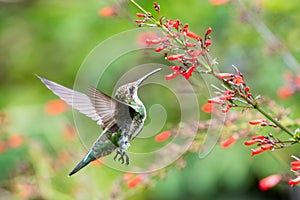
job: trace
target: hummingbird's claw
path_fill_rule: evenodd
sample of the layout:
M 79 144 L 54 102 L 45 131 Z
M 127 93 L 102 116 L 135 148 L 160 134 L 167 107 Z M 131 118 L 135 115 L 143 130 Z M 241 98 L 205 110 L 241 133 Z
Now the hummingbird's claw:
M 120 164 L 124 164 L 124 157 L 123 156 L 119 156 L 121 157 L 117 160 L 120 162 L 122 163 Z
M 118 160 L 120 162 L 122 163 L 120 164 L 124 164 L 124 156 L 125 158 L 125 164 L 128 165 L 129 163 L 129 156 L 124 152 L 122 152 L 118 150 L 116 153 L 115 157 L 114 155 L 114 159 L 115 161 L 119 154 L 120 156 Z
M 114 155 L 114 160 L 116 160 L 117 156 L 121 153 L 118 151 L 117 150 L 115 157 Z
M 124 164 L 129 165 L 129 157 L 124 151 L 124 155 L 126 158 L 126 163 Z

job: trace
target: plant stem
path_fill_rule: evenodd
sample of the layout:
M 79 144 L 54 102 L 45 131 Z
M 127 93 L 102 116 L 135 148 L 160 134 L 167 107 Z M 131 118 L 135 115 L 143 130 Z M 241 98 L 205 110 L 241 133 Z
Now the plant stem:
M 253 105 L 253 109 L 254 108 L 258 111 L 273 123 L 282 130 L 288 134 L 292 137 L 294 136 L 294 133 L 288 128 L 275 119 L 262 108 L 260 106 L 256 105 L 255 108 Z
M 133 0 L 128 0 L 133 4 L 140 10 L 145 14 L 148 15 L 148 12 L 146 10 Z

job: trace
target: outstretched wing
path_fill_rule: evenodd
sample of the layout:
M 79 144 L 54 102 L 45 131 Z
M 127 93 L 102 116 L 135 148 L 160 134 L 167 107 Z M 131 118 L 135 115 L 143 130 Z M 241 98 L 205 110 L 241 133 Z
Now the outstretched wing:
M 133 117 L 136 112 L 130 105 L 126 104 L 115 99 L 98 90 L 95 88 L 89 87 L 91 88 L 88 88 L 89 93 L 89 97 L 97 113 L 101 118 L 102 122 L 104 126 L 105 127 L 109 128 L 116 124 L 120 128 L 126 128 L 126 126 L 130 126 Z
M 102 120 L 100 116 L 96 111 L 94 106 L 91 101 L 91 100 L 88 96 L 84 94 L 68 88 L 48 80 L 37 75 L 38 78 L 55 94 L 63 100 L 69 105 L 80 112 L 81 113 L 87 116 L 96 121 L 99 126 L 104 127 L 103 121 Z

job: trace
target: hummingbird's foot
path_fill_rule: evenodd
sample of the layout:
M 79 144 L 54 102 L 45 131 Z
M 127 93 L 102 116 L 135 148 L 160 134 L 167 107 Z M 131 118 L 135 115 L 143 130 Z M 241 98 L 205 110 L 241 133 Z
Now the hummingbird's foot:
M 116 160 L 117 156 L 120 155 L 119 159 L 117 160 L 120 162 L 122 163 L 120 164 L 124 164 L 124 156 L 125 158 L 125 164 L 128 165 L 129 163 L 129 156 L 123 151 L 119 151 L 119 149 L 116 153 L 115 157 L 114 155 L 114 160 Z

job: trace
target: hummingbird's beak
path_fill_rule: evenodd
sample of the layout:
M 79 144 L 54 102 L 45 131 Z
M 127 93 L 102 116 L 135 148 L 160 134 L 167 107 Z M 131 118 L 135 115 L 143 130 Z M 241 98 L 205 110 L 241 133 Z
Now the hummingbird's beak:
M 140 86 L 142 82 L 155 73 L 162 70 L 162 68 L 157 68 L 159 69 L 156 69 L 144 76 L 138 80 L 137 79 L 136 83 L 138 87 Z

